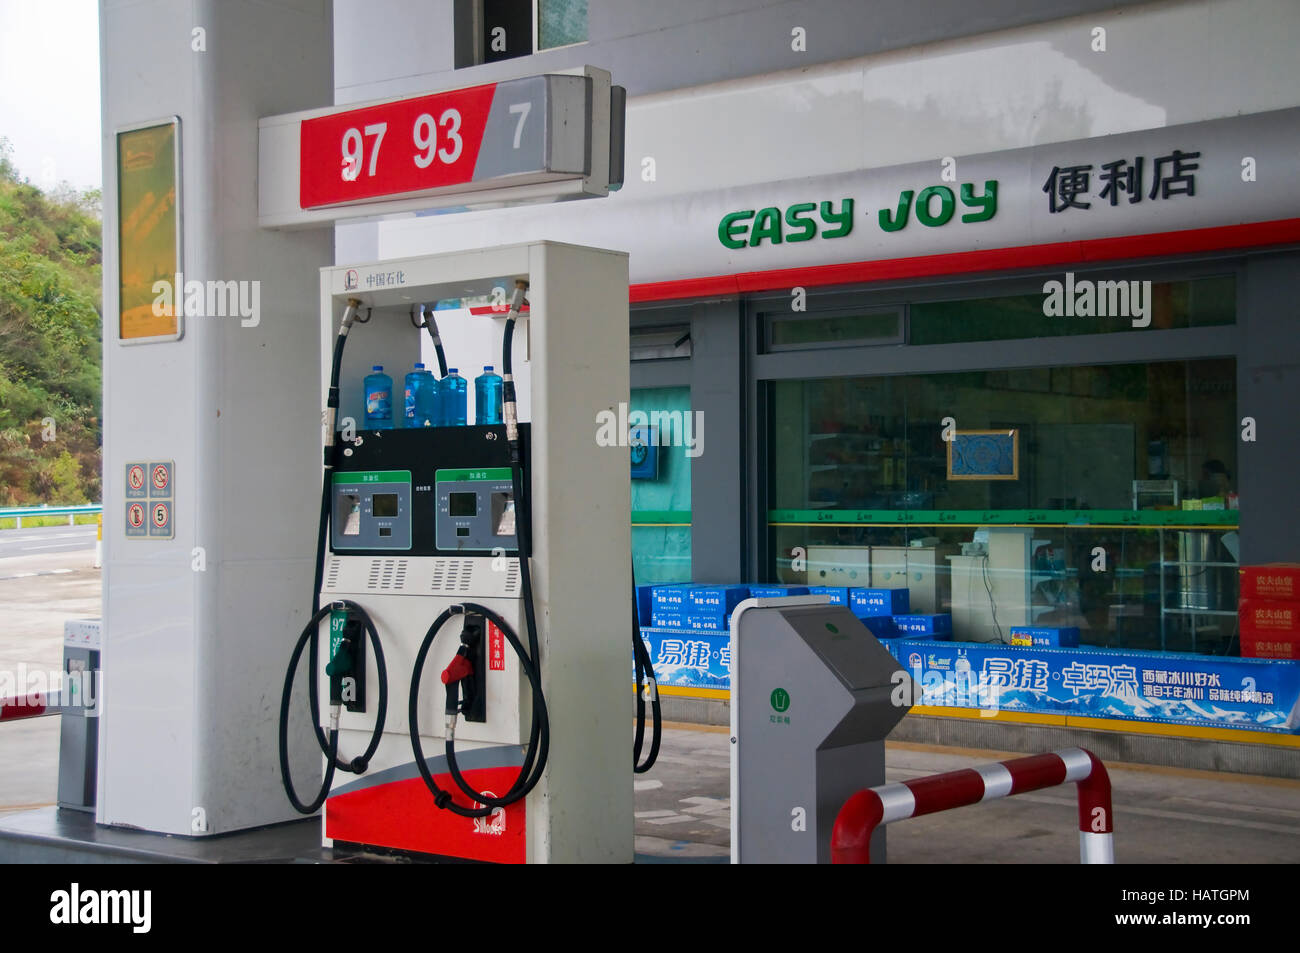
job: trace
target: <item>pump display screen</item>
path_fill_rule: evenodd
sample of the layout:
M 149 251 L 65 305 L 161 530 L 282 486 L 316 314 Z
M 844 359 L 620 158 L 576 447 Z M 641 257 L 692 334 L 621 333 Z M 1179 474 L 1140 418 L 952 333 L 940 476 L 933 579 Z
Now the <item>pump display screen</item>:
M 373 494 L 372 499 L 372 515 L 377 518 L 392 518 L 398 516 L 398 494 Z
M 477 494 L 472 492 L 451 492 L 449 496 L 449 514 L 453 517 L 472 517 L 477 515 Z

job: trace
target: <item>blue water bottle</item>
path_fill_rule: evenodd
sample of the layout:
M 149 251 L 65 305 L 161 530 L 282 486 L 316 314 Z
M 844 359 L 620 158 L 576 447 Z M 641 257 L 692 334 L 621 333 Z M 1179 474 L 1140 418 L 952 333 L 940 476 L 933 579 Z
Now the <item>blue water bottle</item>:
M 415 402 L 415 425 L 421 427 L 429 427 L 437 425 L 438 411 L 437 407 L 438 383 L 431 370 L 426 369 L 421 372 L 421 376 Z
M 439 382 L 439 394 L 441 409 L 442 426 L 462 426 L 466 425 L 467 409 L 467 381 L 458 375 L 457 368 L 449 368 L 448 375 Z
M 475 379 L 476 397 L 476 425 L 502 424 L 503 377 L 495 374 L 493 365 L 485 365 L 483 373 Z
M 432 407 L 435 383 L 432 373 L 426 369 L 424 363 L 416 363 L 412 372 L 405 376 L 404 405 L 404 427 L 417 427 L 433 426 L 435 413 Z
M 383 373 L 383 365 L 374 365 L 371 374 L 364 379 L 365 429 L 391 429 L 393 425 L 393 417 L 392 396 L 393 386 L 391 377 Z

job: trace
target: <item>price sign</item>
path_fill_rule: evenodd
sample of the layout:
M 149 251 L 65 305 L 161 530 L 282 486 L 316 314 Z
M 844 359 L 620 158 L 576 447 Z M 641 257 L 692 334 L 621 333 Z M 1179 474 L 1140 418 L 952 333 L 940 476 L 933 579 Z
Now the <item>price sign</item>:
M 301 121 L 299 201 L 303 210 L 381 198 L 472 189 L 491 179 L 491 186 L 585 175 L 590 164 L 586 125 L 589 78 L 576 76 L 549 75 L 450 91 L 338 112 Z

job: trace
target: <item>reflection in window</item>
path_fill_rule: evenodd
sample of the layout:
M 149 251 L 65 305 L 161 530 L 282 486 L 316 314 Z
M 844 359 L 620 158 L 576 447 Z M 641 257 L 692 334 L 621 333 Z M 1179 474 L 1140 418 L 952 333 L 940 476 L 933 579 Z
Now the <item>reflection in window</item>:
M 772 578 L 783 582 L 834 585 L 839 562 L 861 573 L 865 547 L 871 587 L 909 588 L 920 612 L 951 612 L 954 635 L 959 640 L 1009 642 L 1011 626 L 1076 626 L 1085 645 L 1224 653 L 1235 651 L 1238 541 L 1236 529 L 1237 446 L 1236 361 L 1221 357 L 1211 360 L 775 382 L 769 386 L 769 468 Z M 986 431 L 1015 446 L 1015 468 L 1002 467 L 995 452 L 982 478 L 977 454 L 956 474 L 945 430 L 951 437 Z M 901 510 L 921 514 L 909 524 L 898 516 Z M 1138 511 L 1143 527 L 1128 526 Z

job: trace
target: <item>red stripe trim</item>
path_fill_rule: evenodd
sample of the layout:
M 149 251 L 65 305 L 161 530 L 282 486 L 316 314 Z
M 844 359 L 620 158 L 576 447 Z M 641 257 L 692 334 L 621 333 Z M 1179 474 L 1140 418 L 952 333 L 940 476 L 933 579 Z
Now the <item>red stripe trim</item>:
M 1059 785 L 1065 782 L 1067 771 L 1065 763 L 1056 753 L 1049 753 L 1008 761 L 1000 762 L 1010 772 L 1012 779 L 1012 786 L 1009 794 L 1013 795 Z
M 1103 762 L 1087 749 L 1083 749 L 1091 761 L 1091 770 L 1088 777 L 1078 782 L 1078 799 L 1079 831 L 1087 833 L 1113 833 L 1113 814 L 1110 779 Z
M 915 806 L 911 816 L 915 817 L 957 807 L 979 803 L 984 796 L 985 788 L 984 778 L 974 769 L 961 769 L 934 776 L 904 781 L 904 785 L 914 794 Z
M 28 695 L 0 699 L 0 721 L 24 719 L 43 715 L 47 709 L 46 696 L 42 693 L 32 693 Z
M 1300 243 L 1300 217 L 1264 222 L 1115 237 L 882 260 L 752 272 L 636 284 L 630 286 L 631 303 L 707 297 L 728 297 L 800 286 L 822 286 L 1063 265 L 1082 262 L 1095 262 L 1177 255 L 1229 249 Z
M 505 317 L 509 312 L 509 307 L 489 306 L 474 306 L 468 309 L 472 315 L 494 315 Z M 530 305 L 526 302 L 521 309 L 521 314 L 529 313 L 530 309 Z
M 836 864 L 870 864 L 869 850 L 872 834 L 883 818 L 883 805 L 877 792 L 871 788 L 854 793 L 838 813 L 833 826 L 831 841 L 831 863 Z

